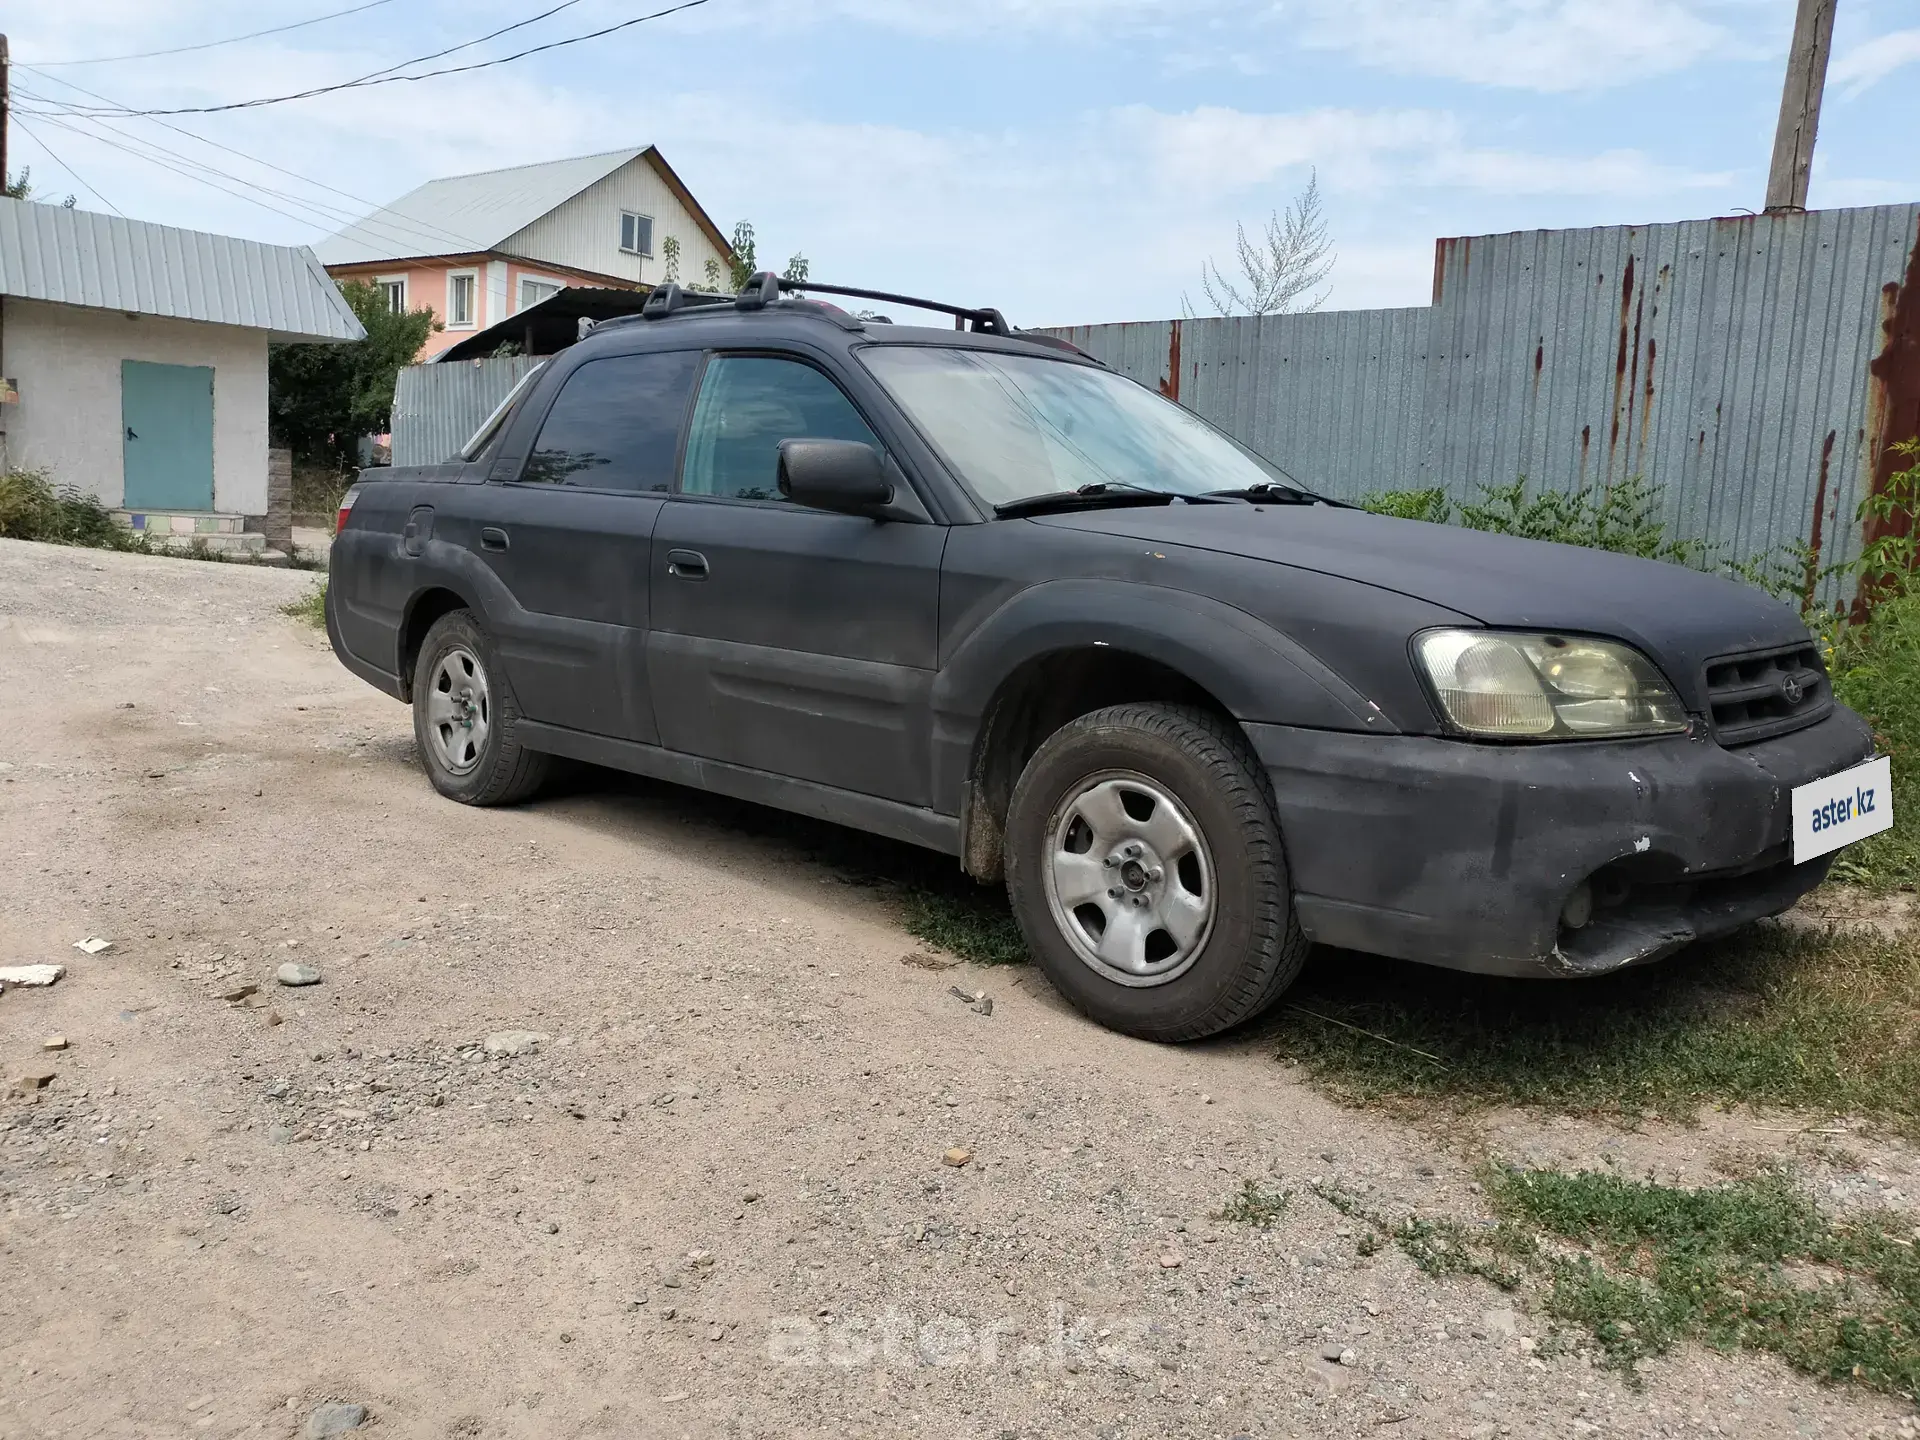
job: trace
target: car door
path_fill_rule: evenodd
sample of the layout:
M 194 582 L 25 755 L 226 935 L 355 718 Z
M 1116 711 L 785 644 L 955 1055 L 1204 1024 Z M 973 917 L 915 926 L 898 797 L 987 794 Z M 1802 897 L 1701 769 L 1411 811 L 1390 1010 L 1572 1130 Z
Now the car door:
M 669 493 L 689 396 L 702 358 L 698 349 L 608 356 L 587 360 L 566 374 L 523 460 L 477 489 L 465 541 L 513 594 L 513 611 L 496 622 L 496 640 L 516 699 L 527 718 L 600 735 L 651 743 L 659 739 L 648 689 L 645 643 L 650 602 L 648 568 L 653 528 Z
M 819 512 L 783 499 L 777 484 L 778 445 L 788 438 L 839 438 L 885 447 L 855 405 L 827 372 L 795 354 L 719 354 L 709 357 L 690 419 L 678 490 L 662 511 L 654 532 L 648 668 L 663 745 L 677 750 L 913 805 L 930 803 L 928 698 L 937 662 L 937 601 L 945 526 Z

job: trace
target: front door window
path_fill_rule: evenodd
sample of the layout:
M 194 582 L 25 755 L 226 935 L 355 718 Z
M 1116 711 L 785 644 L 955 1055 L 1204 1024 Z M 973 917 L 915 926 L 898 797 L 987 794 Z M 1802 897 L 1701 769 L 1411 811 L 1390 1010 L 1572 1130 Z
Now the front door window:
M 753 500 L 780 500 L 777 478 L 779 444 L 786 439 L 815 438 L 859 441 L 879 448 L 880 442 L 847 397 L 827 375 L 800 361 L 774 356 L 715 356 L 706 370 L 690 429 L 681 488 L 684 494 Z

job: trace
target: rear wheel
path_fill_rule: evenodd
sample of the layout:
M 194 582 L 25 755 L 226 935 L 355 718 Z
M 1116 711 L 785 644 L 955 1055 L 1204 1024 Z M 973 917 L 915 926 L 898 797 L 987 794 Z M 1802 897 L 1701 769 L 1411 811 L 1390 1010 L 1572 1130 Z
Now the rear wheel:
M 438 619 L 425 636 L 416 664 L 413 687 L 414 730 L 422 764 L 435 788 L 448 798 L 474 805 L 512 804 L 530 798 L 547 778 L 551 757 L 520 745 L 517 736 L 520 714 L 502 675 L 492 640 L 470 610 L 457 610 Z
M 1008 887 L 1016 918 L 1048 978 L 1071 1003 L 1095 1020 L 1125 1033 L 1162 1041 L 1192 1040 L 1221 1031 L 1266 1009 L 1300 972 L 1308 947 L 1293 916 L 1287 872 L 1268 782 L 1238 726 L 1204 708 L 1132 703 L 1099 711 L 1070 722 L 1040 746 L 1016 785 L 1007 824 Z

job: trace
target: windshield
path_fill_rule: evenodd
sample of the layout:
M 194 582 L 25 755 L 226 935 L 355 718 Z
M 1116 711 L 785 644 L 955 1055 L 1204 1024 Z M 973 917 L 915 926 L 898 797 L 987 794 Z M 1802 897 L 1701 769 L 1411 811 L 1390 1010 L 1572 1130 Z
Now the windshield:
M 1110 371 L 1069 361 L 957 348 L 885 345 L 865 348 L 861 358 L 979 498 L 993 506 L 1095 486 L 1119 486 L 1183 495 L 1291 482 L 1283 471 L 1254 455 L 1183 408 Z

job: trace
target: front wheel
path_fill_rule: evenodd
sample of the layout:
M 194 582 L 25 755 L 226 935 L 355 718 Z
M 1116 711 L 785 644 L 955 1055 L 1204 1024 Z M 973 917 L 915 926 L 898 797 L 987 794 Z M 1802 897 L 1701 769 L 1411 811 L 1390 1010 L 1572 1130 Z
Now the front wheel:
M 517 739 L 519 711 L 503 677 L 493 642 L 471 611 L 459 610 L 440 617 L 427 632 L 417 658 L 412 691 L 415 736 L 422 763 L 434 787 L 443 795 L 467 805 L 513 804 L 532 796 L 547 778 L 551 757 L 522 746 Z
M 1294 918 L 1286 865 L 1268 782 L 1235 723 L 1198 707 L 1141 703 L 1112 707 L 1070 721 L 1040 746 L 1016 785 L 1007 820 L 1007 878 L 1012 907 L 1028 944 L 1055 987 L 1084 1014 L 1117 1031 L 1160 1041 L 1193 1040 L 1224 1030 L 1265 1010 L 1298 975 L 1309 947 Z

